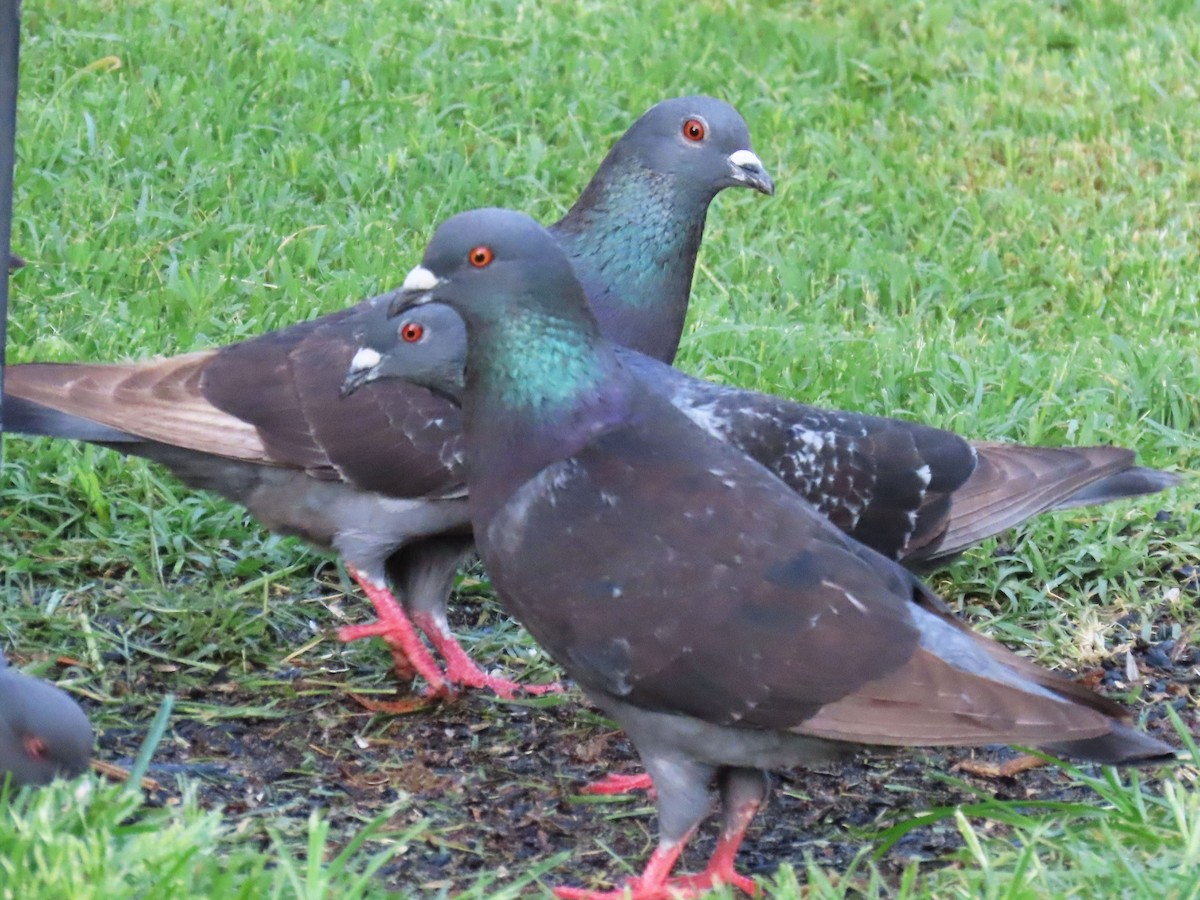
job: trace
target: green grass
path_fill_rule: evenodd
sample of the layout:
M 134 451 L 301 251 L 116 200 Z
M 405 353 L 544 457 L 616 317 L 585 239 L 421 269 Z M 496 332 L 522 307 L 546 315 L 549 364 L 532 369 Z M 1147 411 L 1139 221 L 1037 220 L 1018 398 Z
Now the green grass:
M 614 4 L 241 2 L 211 7 L 190 2 L 48 2 L 25 6 L 13 247 L 31 261 L 13 280 L 8 360 L 109 360 L 206 348 L 327 312 L 399 283 L 439 219 L 472 206 L 508 204 L 549 222 L 564 212 L 612 141 L 649 105 L 665 96 L 704 91 L 733 101 L 780 189 L 773 200 L 729 191 L 713 205 L 680 365 L 692 373 L 833 406 L 914 418 L 974 437 L 1048 443 L 1112 442 L 1137 448 L 1145 464 L 1191 470 L 1200 465 L 1200 110 L 1195 79 L 1200 33 L 1195 3 L 847 0 L 817 4 Z M 337 647 L 331 627 L 360 613 L 341 608 L 345 579 L 296 542 L 266 535 L 233 506 L 187 491 L 157 469 L 98 450 L 9 438 L 0 485 L 1 641 L 44 674 L 61 675 L 44 660 L 70 656 L 67 686 L 91 700 L 100 727 L 145 726 L 160 698 L 137 680 L 144 666 L 179 667 L 181 680 L 223 677 L 262 696 L 257 708 L 180 708 L 177 714 L 263 718 L 290 693 L 268 674 L 289 662 L 351 667 L 355 690 L 388 684 L 379 647 Z M 1077 669 L 1116 656 L 1163 615 L 1194 643 L 1196 594 L 1178 591 L 1177 568 L 1200 561 L 1200 490 L 1192 482 L 1167 497 L 1048 517 L 1007 538 L 1002 559 L 985 545 L 934 582 L 984 629 L 1046 663 Z M 1196 798 L 1189 768 L 1178 778 L 1105 787 L 1098 804 L 1147 803 L 1154 826 L 1138 832 L 1068 813 L 994 830 L 964 819 L 969 853 L 936 877 L 921 868 L 906 885 L 877 883 L 879 892 L 970 896 L 1093 895 L 1095 870 L 1116 856 L 1145 874 L 1127 881 L 1134 895 L 1162 869 L 1195 866 Z M 235 837 L 238 823 L 185 802 L 170 810 L 140 810 L 99 790 L 46 792 L 0 818 L 0 850 L 28 821 L 75 822 L 91 848 L 128 866 L 131 896 L 157 876 L 142 844 L 110 826 L 131 816 L 170 835 L 153 853 L 201 847 L 211 884 L 253 895 L 312 896 L 251 859 Z M 526 656 L 528 639 L 509 628 L 463 635 L 483 658 Z M 271 858 L 303 854 L 318 825 L 265 845 Z M 33 897 L 41 881 L 5 889 Z M 798 870 L 819 888 L 828 872 Z M 879 880 L 865 861 L 854 878 Z M 777 895 L 795 895 L 785 871 Z
M 948 866 L 923 876 L 917 866 L 910 867 L 897 885 L 886 885 L 871 868 L 867 852 L 858 859 L 848 876 L 837 877 L 810 863 L 805 875 L 816 896 L 835 898 L 850 896 L 914 898 L 921 897 L 1001 898 L 1073 897 L 1147 897 L 1196 898 L 1200 892 L 1195 870 L 1200 864 L 1200 792 L 1185 788 L 1176 781 L 1165 781 L 1161 791 L 1147 792 L 1136 772 L 1123 777 L 1111 768 L 1098 777 L 1071 768 L 1073 777 L 1092 788 L 1099 802 L 1002 803 L 979 791 L 979 803 L 927 811 L 875 836 L 881 849 L 915 828 L 940 820 L 950 821 L 965 839 L 960 865 Z M 779 895 L 795 893 L 795 872 L 786 866 L 776 879 Z M 1195 760 L 1196 742 L 1181 729 L 1180 734 Z
M 244 836 L 217 812 L 201 810 L 192 790 L 186 790 L 177 808 L 146 810 L 138 793 L 100 783 L 92 775 L 72 784 L 60 783 L 36 793 L 27 789 L 5 810 L 0 835 L 0 898 L 36 897 L 47 900 L 124 897 L 161 898 L 303 898 L 309 900 L 373 897 L 372 876 L 421 834 L 421 826 L 381 832 L 385 817 L 364 826 L 345 849 L 327 856 L 330 826 L 317 811 L 310 814 L 298 838 L 287 840 L 271 829 L 264 847 L 257 846 L 258 835 Z M 368 854 L 359 850 L 368 839 L 386 845 Z

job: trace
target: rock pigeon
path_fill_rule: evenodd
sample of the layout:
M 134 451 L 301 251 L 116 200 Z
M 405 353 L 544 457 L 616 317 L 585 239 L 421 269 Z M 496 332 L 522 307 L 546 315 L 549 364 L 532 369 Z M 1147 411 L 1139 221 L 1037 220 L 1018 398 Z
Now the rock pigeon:
M 82 709 L 61 689 L 10 668 L 4 655 L 0 650 L 0 783 L 10 774 L 14 785 L 45 784 L 57 776 L 74 777 L 87 770 L 93 743 L 92 728 Z
M 924 569 L 1042 510 L 1100 502 L 1166 488 L 1178 482 L 1174 474 L 1131 466 L 1133 453 L 1116 447 L 1050 448 L 968 442 L 952 433 L 904 421 L 811 407 L 763 393 L 722 386 L 689 376 L 672 367 L 619 345 L 612 349 L 624 369 L 707 431 L 766 467 L 841 529 L 869 547 L 915 570 Z M 362 346 L 353 358 L 343 389 L 348 395 L 368 383 L 391 379 L 420 384 L 457 403 L 461 401 L 467 333 L 459 315 L 447 306 L 432 302 L 393 320 L 380 309 L 362 321 Z M 649 777 L 639 774 L 612 774 L 582 789 L 587 794 L 619 793 L 650 788 Z
M 693 376 L 619 344 L 613 349 L 624 368 L 714 436 L 729 443 L 764 466 L 853 538 L 914 570 L 932 566 L 1043 511 L 1104 502 L 1167 489 L 1180 481 L 1174 473 L 1134 466 L 1131 450 L 1108 446 L 1054 448 L 987 442 L 969 442 L 954 433 L 906 421 L 813 407 L 764 393 L 720 385 Z M 361 319 L 362 346 L 352 359 L 342 391 L 348 396 L 364 385 L 390 379 L 417 383 L 458 403 L 461 397 L 466 343 L 465 329 L 457 313 L 444 305 L 428 304 L 396 321 L 378 311 Z
M 472 547 L 459 472 L 458 409 L 421 388 L 394 386 L 339 401 L 341 378 L 356 346 L 355 322 L 378 300 L 231 346 L 147 362 L 105 365 L 35 363 L 9 367 L 5 387 L 5 427 L 11 431 L 89 441 L 159 461 L 192 486 L 213 490 L 243 505 L 268 528 L 337 550 L 380 614 L 378 623 L 342 630 L 343 640 L 379 634 L 387 640 L 402 675 L 417 670 L 436 692 L 447 693 L 447 682 L 490 688 L 510 697 L 517 685 L 479 670 L 450 634 L 443 612 L 455 569 Z M 666 100 L 650 108 L 615 145 L 577 202 L 552 229 L 585 283 L 611 338 L 669 361 L 678 345 L 709 203 L 723 188 L 741 186 L 771 195 L 775 186 L 750 144 L 749 128 L 732 106 L 706 96 Z M 447 663 L 445 676 L 388 590 L 388 579 Z
M 754 884 L 734 869 L 736 851 L 766 792 L 766 770 L 833 758 L 861 745 L 890 747 L 1022 743 L 1086 760 L 1133 763 L 1171 758 L 1171 748 L 1127 725 L 1120 706 L 973 633 L 905 568 L 851 539 L 745 454 L 710 435 L 625 369 L 588 310 L 584 292 L 551 235 L 522 213 L 490 209 L 459 214 L 441 226 L 392 307 L 397 314 L 428 301 L 445 303 L 462 315 L 469 335 L 463 415 L 470 514 L 479 553 L 504 604 L 593 700 L 629 734 L 656 787 L 660 840 L 642 875 L 610 894 L 571 889 L 556 892 L 567 898 L 690 896 L 723 882 L 754 893 Z M 722 806 L 720 837 L 708 867 L 697 876 L 670 877 L 680 852 L 709 810 L 709 784 L 716 781 Z

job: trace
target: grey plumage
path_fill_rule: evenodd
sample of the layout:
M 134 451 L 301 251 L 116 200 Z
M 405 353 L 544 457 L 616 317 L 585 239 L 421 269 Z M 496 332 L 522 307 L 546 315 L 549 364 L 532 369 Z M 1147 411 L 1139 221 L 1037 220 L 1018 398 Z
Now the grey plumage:
M 613 348 L 622 365 L 650 390 L 666 399 L 704 429 L 764 465 L 850 536 L 911 568 L 927 568 L 1041 512 L 1114 500 L 1169 488 L 1179 480 L 1173 473 L 1133 466 L 1134 453 L 1119 447 L 1054 448 L 967 441 L 955 434 L 916 423 L 808 406 L 764 393 L 720 385 L 693 377 L 628 348 Z M 354 359 L 344 387 L 346 393 L 387 378 L 411 381 L 457 402 L 461 395 L 465 334 L 455 311 L 433 303 L 392 322 L 378 312 L 362 324 L 363 350 Z M 408 342 L 399 336 L 406 327 L 422 329 L 420 341 Z
M 9 666 L 4 654 L 0 651 L 0 783 L 9 774 L 15 785 L 46 784 L 56 776 L 73 777 L 86 770 L 94 741 L 91 726 L 81 708 L 61 689 L 17 671 Z
M 505 605 L 595 701 L 628 731 L 658 790 L 660 842 L 643 875 L 626 886 L 637 899 L 676 889 L 691 896 L 720 881 L 751 887 L 733 868 L 733 857 L 765 790 L 762 770 L 827 758 L 858 744 L 897 746 L 1015 742 L 1058 748 L 1088 760 L 1139 762 L 1171 757 L 1170 747 L 1128 727 L 1120 707 L 973 634 L 901 566 L 850 539 L 738 450 L 713 438 L 628 372 L 601 334 L 568 263 L 547 233 L 525 216 L 494 208 L 455 216 L 440 227 L 394 308 L 399 313 L 426 302 L 444 302 L 462 314 L 469 335 L 463 407 L 471 517 L 481 556 Z M 710 865 L 700 876 L 671 881 L 668 873 L 708 806 L 707 787 L 715 778 L 723 798 L 722 833 Z M 590 897 L 590 892 L 565 890 L 559 896 Z

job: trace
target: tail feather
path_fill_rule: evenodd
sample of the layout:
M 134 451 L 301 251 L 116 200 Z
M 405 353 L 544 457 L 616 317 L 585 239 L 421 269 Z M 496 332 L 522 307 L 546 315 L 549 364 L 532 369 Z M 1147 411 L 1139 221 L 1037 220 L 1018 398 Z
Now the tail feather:
M 1106 503 L 1121 499 L 1163 491 L 1180 484 L 1183 479 L 1175 473 L 1144 467 L 1134 467 L 1100 479 L 1080 489 L 1056 504 L 1053 509 L 1067 509 L 1082 506 Z
M 1041 749 L 1051 754 L 1110 765 L 1149 765 L 1169 762 L 1176 757 L 1175 751 L 1167 744 L 1130 726 L 1114 721 L 1109 732 L 1097 737 L 1059 743 L 1042 745 Z
M 141 439 L 124 431 L 9 394 L 5 393 L 0 410 L 4 432 L 32 436 L 44 436 L 98 443 L 117 443 L 136 442 Z
M 46 415 L 30 417 L 40 428 L 62 428 L 58 431 L 29 432 L 99 441 L 141 439 L 233 459 L 270 464 L 272 460 L 256 427 L 215 407 L 204 396 L 200 387 L 205 366 L 212 358 L 215 351 L 204 351 L 140 363 L 90 364 L 58 363 L 24 363 L 7 368 L 3 395 L 6 407 L 15 397 L 70 418 L 55 419 Z M 99 429 L 112 429 L 102 438 L 86 437 L 86 426 L 72 420 L 87 420 Z M 18 426 L 6 421 L 6 427 L 18 431 Z M 18 408 L 19 416 L 30 411 Z
M 1133 466 L 1134 452 L 1111 446 L 1053 448 L 979 442 L 974 443 L 979 462 L 968 481 L 953 494 L 949 523 L 943 538 L 930 548 L 914 556 L 915 561 L 930 561 L 955 555 L 976 544 L 1045 511 L 1099 503 L 1162 490 L 1180 482 L 1173 473 Z
M 1043 667 L 1009 650 L 999 643 L 973 631 L 939 597 L 914 578 L 912 601 L 924 611 L 931 614 L 997 662 L 1039 687 L 1050 691 L 1072 704 L 1098 712 L 1107 720 L 1108 730 L 1097 736 L 1061 742 L 1038 744 L 1044 751 L 1056 755 L 1106 764 L 1152 764 L 1170 761 L 1176 755 L 1170 746 L 1131 727 L 1129 713 L 1120 704 L 1057 672 Z

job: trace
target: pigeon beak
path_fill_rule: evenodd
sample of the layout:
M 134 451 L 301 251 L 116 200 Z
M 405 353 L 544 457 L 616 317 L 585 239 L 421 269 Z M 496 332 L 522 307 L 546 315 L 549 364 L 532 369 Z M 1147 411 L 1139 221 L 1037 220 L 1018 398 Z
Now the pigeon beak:
M 344 399 L 354 393 L 360 388 L 374 380 L 376 376 L 376 368 L 383 358 L 377 351 L 367 347 L 362 347 L 356 353 L 352 360 L 340 389 L 340 397 Z
M 410 308 L 430 301 L 429 293 L 442 282 L 433 272 L 422 266 L 418 265 L 411 270 L 406 277 L 400 289 L 390 302 L 388 308 L 388 316 L 393 317 Z
M 768 173 L 758 156 L 749 150 L 743 149 L 734 152 L 728 157 L 731 167 L 731 177 L 735 183 L 751 187 L 764 194 L 770 196 L 774 194 L 775 188 L 774 181 Z

